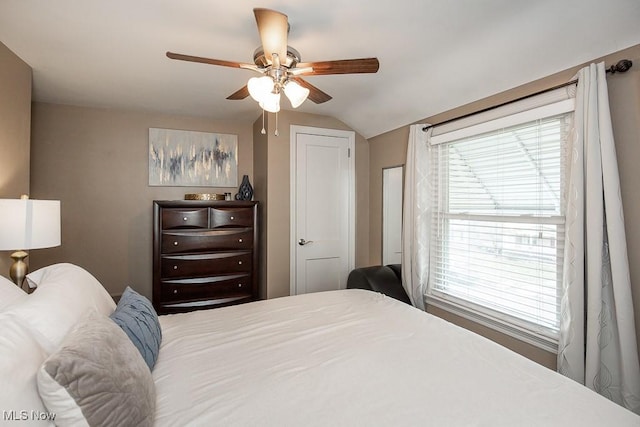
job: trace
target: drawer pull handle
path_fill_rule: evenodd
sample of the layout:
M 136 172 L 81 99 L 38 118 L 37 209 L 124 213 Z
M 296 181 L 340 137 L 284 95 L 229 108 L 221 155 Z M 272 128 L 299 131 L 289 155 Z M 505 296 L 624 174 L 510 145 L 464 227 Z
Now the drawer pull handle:
M 242 286 L 241 282 L 239 285 L 238 283 L 238 287 L 241 288 Z
M 231 215 L 230 220 L 234 220 L 234 216 L 232 216 Z
M 241 243 L 243 242 L 243 239 L 238 239 L 238 242 Z
M 183 217 L 183 220 L 186 221 L 188 220 L 188 217 Z
M 238 261 L 238 265 L 242 265 L 242 261 Z
M 175 288 L 173 291 L 173 294 L 177 294 L 178 292 L 177 288 L 176 290 Z
M 173 270 L 177 270 L 178 268 L 177 264 L 176 266 L 175 264 L 173 267 Z
M 174 243 L 174 246 L 176 246 L 178 245 L 178 241 L 174 241 L 173 245 Z

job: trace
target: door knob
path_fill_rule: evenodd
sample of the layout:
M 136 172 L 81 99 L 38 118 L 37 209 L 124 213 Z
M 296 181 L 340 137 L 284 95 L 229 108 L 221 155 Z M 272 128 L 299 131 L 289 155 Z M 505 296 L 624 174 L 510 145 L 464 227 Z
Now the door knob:
M 303 246 L 307 244 L 314 242 L 312 241 L 307 241 L 304 239 L 299 239 L 298 245 Z

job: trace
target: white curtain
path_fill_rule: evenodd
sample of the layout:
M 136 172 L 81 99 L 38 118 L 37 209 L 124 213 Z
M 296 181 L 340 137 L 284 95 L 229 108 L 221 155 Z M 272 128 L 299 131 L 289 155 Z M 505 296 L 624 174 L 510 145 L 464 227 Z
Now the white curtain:
M 413 305 L 423 310 L 425 309 L 424 296 L 427 285 L 429 269 L 429 233 L 431 218 L 431 208 L 429 204 L 429 169 L 427 139 L 431 129 L 426 132 L 422 130 L 425 125 L 421 124 L 410 126 L 405 173 L 405 181 L 403 210 L 402 261 L 402 281 L 406 291 L 410 298 Z
M 574 131 L 571 148 L 567 197 L 565 251 L 563 278 L 563 292 L 558 357 L 558 371 L 635 412 L 640 414 L 640 368 L 638 359 L 624 223 L 617 164 L 609 107 L 604 63 L 583 68 L 578 74 Z

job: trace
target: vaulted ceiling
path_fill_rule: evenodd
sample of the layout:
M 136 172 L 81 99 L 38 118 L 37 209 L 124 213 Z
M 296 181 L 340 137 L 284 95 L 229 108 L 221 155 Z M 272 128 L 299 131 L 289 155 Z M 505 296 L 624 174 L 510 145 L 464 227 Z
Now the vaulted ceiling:
M 165 55 L 165 51 L 250 63 L 260 40 L 251 8 L 266 7 L 288 14 L 290 26 L 289 44 L 301 53 L 302 61 L 321 61 L 376 56 L 381 64 L 377 74 L 313 76 L 306 80 L 334 97 L 331 101 L 317 105 L 307 100 L 298 110 L 336 117 L 368 138 L 421 119 L 640 43 L 640 0 L 412 0 L 378 1 L 364 0 L 263 0 L 260 4 L 225 0 L 0 0 L 0 40 L 33 68 L 34 101 L 143 110 L 226 119 L 254 121 L 261 111 L 251 97 L 237 102 L 224 99 L 256 75 L 252 71 L 170 60 Z

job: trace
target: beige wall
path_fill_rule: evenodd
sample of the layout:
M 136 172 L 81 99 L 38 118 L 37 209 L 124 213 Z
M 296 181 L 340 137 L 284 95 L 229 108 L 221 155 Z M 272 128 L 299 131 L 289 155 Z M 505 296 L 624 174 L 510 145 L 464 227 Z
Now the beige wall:
M 119 294 L 128 285 L 151 298 L 152 280 L 152 200 L 183 199 L 186 192 L 237 192 L 237 188 L 177 187 L 148 187 L 148 131 L 150 127 L 238 134 L 239 160 L 238 175 L 248 174 L 253 182 L 253 143 L 251 123 L 242 123 L 226 120 L 174 116 L 133 111 L 75 107 L 42 103 L 35 103 L 33 107 L 31 170 L 31 189 L 33 198 L 61 199 L 62 233 L 62 245 L 58 248 L 37 250 L 31 253 L 31 270 L 56 262 L 71 262 L 86 268 L 113 294 Z
M 640 45 L 593 61 L 598 62 L 604 60 L 607 65 L 615 64 L 619 59 L 632 59 L 635 65 L 629 72 L 608 77 L 609 94 L 620 175 L 622 196 L 624 209 L 634 306 L 636 314 L 636 329 L 640 347 L 640 261 L 640 226 L 638 222 L 640 215 L 640 168 L 638 164 L 640 156 Z M 409 127 L 405 126 L 370 139 L 370 248 L 369 264 L 373 265 L 381 263 L 382 168 L 405 163 Z M 570 80 L 584 64 L 579 64 L 572 68 L 548 77 L 496 95 L 419 121 L 419 123 L 436 123 L 487 107 L 518 98 L 555 85 Z M 428 311 L 488 337 L 555 370 L 555 355 L 486 328 L 475 323 L 435 308 L 429 308 Z M 425 103 L 429 102 L 428 96 L 425 95 Z
M 31 85 L 32 71 L 30 67 L 3 44 L 0 42 L 0 198 L 19 198 L 21 194 L 29 194 L 30 156 Z M 12 261 L 9 256 L 11 252 L 0 251 L 0 275 L 8 277 L 8 271 Z
M 254 148 L 254 166 L 256 170 L 256 176 L 262 176 L 267 188 L 260 191 L 266 204 L 266 208 L 262 210 L 261 219 L 264 230 L 263 239 L 267 249 L 262 252 L 262 266 L 266 271 L 262 278 L 262 288 L 266 297 L 271 298 L 290 295 L 290 191 L 290 125 L 296 125 L 343 130 L 352 130 L 348 126 L 334 118 L 291 111 L 281 111 L 278 116 L 278 127 L 279 135 L 275 137 L 274 115 L 269 113 L 266 119 L 267 132 L 266 136 L 261 135 L 262 121 L 260 117 L 254 124 L 254 145 L 263 144 L 260 148 Z M 367 141 L 360 135 L 356 133 L 356 147 L 355 152 L 356 176 L 356 266 L 366 265 L 369 258 L 368 220 L 369 196 L 369 177 L 368 173 L 369 157 Z
M 259 294 L 261 299 L 267 299 L 267 294 L 266 280 L 267 274 L 267 231 L 269 202 L 267 198 L 268 180 L 268 139 L 267 134 L 261 134 L 262 124 L 261 118 L 253 124 L 253 168 L 255 180 L 253 184 L 254 190 L 254 199 L 259 201 L 258 216 L 260 261 L 259 262 Z
M 254 199 L 259 201 L 261 245 L 261 296 L 270 298 L 289 295 L 289 126 L 293 124 L 347 130 L 352 130 L 343 123 L 329 117 L 293 112 L 279 113 L 279 137 L 274 136 L 271 128 L 266 135 L 261 135 L 261 117 L 253 124 L 188 117 L 182 117 L 132 111 L 76 107 L 35 102 L 33 109 L 32 142 L 32 197 L 60 199 L 62 204 L 62 247 L 32 251 L 31 270 L 56 262 L 71 262 L 82 266 L 95 275 L 112 294 L 119 294 L 127 284 L 151 297 L 152 251 L 152 201 L 156 199 L 182 199 L 186 192 L 231 191 L 234 195 L 237 188 L 219 189 L 148 186 L 148 127 L 154 127 L 232 133 L 239 136 L 239 177 L 248 173 L 254 189 Z M 356 134 L 356 184 L 357 198 L 356 263 L 363 266 L 368 260 L 369 153 L 366 140 Z M 267 118 L 267 127 L 272 127 L 273 115 Z
M 409 125 L 395 130 L 369 139 L 370 161 L 370 167 L 369 171 L 370 181 L 369 238 L 370 247 L 368 265 L 380 265 L 382 258 L 382 172 L 384 168 L 406 164 L 407 144 L 409 133 Z

